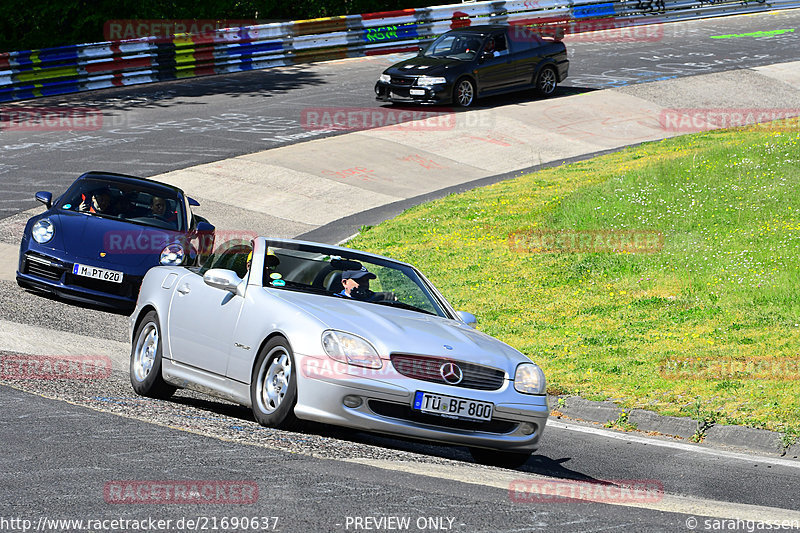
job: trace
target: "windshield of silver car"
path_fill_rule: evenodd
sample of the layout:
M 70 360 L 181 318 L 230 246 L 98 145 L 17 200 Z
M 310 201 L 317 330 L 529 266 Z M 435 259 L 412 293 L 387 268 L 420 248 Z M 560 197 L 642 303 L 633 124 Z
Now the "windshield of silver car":
M 426 283 L 412 267 L 387 260 L 354 254 L 328 253 L 323 248 L 302 246 L 292 248 L 271 245 L 266 256 L 262 280 L 265 287 L 313 293 L 331 297 L 395 307 L 450 318 Z

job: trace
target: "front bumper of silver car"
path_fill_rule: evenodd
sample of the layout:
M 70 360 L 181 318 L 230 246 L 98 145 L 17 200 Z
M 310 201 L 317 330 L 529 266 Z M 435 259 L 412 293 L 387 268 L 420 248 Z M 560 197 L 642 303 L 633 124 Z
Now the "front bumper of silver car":
M 376 371 L 373 378 L 361 369 L 352 369 L 352 375 L 341 372 L 307 372 L 302 369 L 331 367 L 324 360 L 295 353 L 296 362 L 300 370 L 297 374 L 298 398 L 295 413 L 299 418 L 375 432 L 445 443 L 520 452 L 531 452 L 537 450 L 549 413 L 546 396 L 520 394 L 514 389 L 512 381 L 507 380 L 499 390 L 490 391 L 461 388 L 411 378 L 388 371 Z M 491 421 L 460 419 L 422 412 L 412 408 L 413 398 L 417 391 L 492 403 L 494 407 Z

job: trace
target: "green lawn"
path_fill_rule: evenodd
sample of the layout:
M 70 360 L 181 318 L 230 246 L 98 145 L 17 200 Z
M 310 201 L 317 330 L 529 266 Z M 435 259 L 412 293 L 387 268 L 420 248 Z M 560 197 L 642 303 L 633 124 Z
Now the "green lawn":
M 364 231 L 348 245 L 417 264 L 456 307 L 478 315 L 480 329 L 521 350 L 545 369 L 549 393 L 576 395 L 669 414 L 783 431 L 789 443 L 800 427 L 800 213 L 800 132 L 761 128 L 701 133 L 652 143 L 583 162 L 545 170 L 413 208 L 394 219 Z M 656 244 L 654 250 L 626 247 L 621 252 L 609 249 L 608 236 L 630 236 L 632 231 Z M 537 235 L 556 235 L 563 230 L 560 248 L 539 249 Z M 570 249 L 569 243 L 580 242 L 580 235 L 602 240 L 598 247 Z

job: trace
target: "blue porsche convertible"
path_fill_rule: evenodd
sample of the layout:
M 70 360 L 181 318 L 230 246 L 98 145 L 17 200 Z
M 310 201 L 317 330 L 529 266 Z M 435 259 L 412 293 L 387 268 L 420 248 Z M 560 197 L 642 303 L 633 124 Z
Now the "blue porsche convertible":
M 106 172 L 87 172 L 79 177 L 64 194 L 54 200 L 51 192 L 38 192 L 35 197 L 48 208 L 45 212 L 32 218 L 27 222 L 22 239 L 16 278 L 19 285 L 29 289 L 48 292 L 63 298 L 121 309 L 131 309 L 135 305 L 142 279 L 150 268 L 157 265 L 192 265 L 213 243 L 214 227 L 203 218 L 193 214 L 190 207 L 200 205 L 178 188 L 147 179 Z

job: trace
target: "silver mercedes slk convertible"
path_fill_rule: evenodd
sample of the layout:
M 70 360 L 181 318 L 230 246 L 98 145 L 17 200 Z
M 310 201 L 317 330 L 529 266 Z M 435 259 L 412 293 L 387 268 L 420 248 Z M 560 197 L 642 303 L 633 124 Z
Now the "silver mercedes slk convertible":
M 301 241 L 259 237 L 251 241 L 226 242 L 199 267 L 159 266 L 146 273 L 130 323 L 131 343 L 130 380 L 137 394 L 166 399 L 179 387 L 219 396 L 251 408 L 257 421 L 266 426 L 290 429 L 303 419 L 379 433 L 467 446 L 477 461 L 508 466 L 521 465 L 538 446 L 549 413 L 544 375 L 539 367 L 516 349 L 474 329 L 475 317 L 455 310 L 415 267 L 388 258 L 351 249 Z

